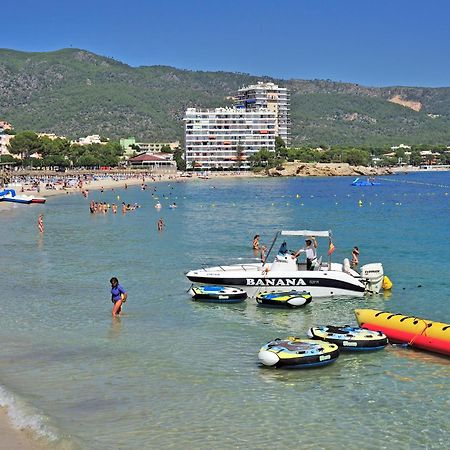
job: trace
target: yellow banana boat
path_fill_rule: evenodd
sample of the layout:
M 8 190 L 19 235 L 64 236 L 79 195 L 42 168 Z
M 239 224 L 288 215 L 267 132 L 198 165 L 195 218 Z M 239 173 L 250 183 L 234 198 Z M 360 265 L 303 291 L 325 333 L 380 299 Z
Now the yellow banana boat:
M 435 352 L 445 355 L 450 356 L 450 324 L 442 323 L 416 317 L 369 309 L 357 309 L 355 312 L 356 319 L 359 325 L 364 328 L 375 331 L 380 331 L 386 335 L 390 342 L 405 343 L 413 347 Z

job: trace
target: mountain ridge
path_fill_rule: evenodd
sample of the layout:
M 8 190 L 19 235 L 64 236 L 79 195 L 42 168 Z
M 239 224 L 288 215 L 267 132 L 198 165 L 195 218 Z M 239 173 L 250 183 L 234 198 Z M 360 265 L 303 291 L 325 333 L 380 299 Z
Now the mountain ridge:
M 272 81 L 289 89 L 291 94 L 292 145 L 327 145 L 384 146 L 402 142 L 406 144 L 447 144 L 450 140 L 450 88 L 407 87 L 401 86 L 369 87 L 358 84 L 323 80 L 284 79 L 255 76 L 247 73 L 196 71 L 161 65 L 133 67 L 125 63 L 81 49 L 66 48 L 48 52 L 23 52 L 11 49 L 0 49 L 0 119 L 10 121 L 17 130 L 29 129 L 62 134 L 72 138 L 90 134 L 99 134 L 112 138 L 134 136 L 138 139 L 152 141 L 183 140 L 183 115 L 187 107 L 215 107 L 232 105 L 229 99 L 242 86 L 262 81 Z M 415 105 L 416 111 L 407 105 Z

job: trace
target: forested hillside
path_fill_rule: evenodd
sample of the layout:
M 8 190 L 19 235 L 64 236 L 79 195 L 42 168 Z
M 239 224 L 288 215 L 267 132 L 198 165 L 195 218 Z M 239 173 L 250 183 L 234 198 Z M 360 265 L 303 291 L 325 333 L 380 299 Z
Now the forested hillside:
M 82 50 L 68 49 L 45 53 L 29 53 L 3 49 L 0 53 L 0 120 L 10 121 L 17 130 L 31 130 L 52 132 L 74 138 L 90 134 L 98 134 L 111 138 L 134 136 L 139 139 L 153 141 L 183 139 L 183 115 L 187 107 L 217 107 L 231 104 L 229 99 L 239 87 L 262 80 L 273 81 L 291 90 L 292 145 L 360 145 L 369 146 L 392 145 L 397 143 L 450 145 L 450 88 L 405 88 L 399 87 L 373 88 L 324 80 L 281 80 L 257 77 L 246 74 L 219 72 L 196 72 L 160 66 L 134 68 L 123 63 Z

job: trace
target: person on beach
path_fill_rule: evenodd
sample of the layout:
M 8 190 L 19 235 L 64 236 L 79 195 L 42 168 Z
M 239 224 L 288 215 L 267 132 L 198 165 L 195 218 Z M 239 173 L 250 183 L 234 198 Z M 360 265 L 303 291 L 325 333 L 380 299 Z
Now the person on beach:
M 157 229 L 158 231 L 162 231 L 164 227 L 164 222 L 162 218 L 160 218 L 157 223 Z
M 313 270 L 313 265 L 316 260 L 316 250 L 318 246 L 317 242 L 315 238 L 316 237 L 311 237 L 311 239 L 309 239 L 309 238 L 305 240 L 306 246 L 301 248 L 295 253 L 292 256 L 293 259 L 297 258 L 300 254 L 301 253 L 305 253 L 306 257 L 306 266 L 307 270 Z
M 253 239 L 253 241 L 252 246 L 253 250 L 259 250 L 260 246 L 259 242 L 260 236 L 259 234 L 256 234 Z
M 352 252 L 351 267 L 354 269 L 356 269 L 359 263 L 359 250 L 357 246 L 354 246 Z
M 111 300 L 113 304 L 112 313 L 112 317 L 117 317 L 121 313 L 122 309 L 122 305 L 127 299 L 127 293 L 124 288 L 120 285 L 118 280 L 115 276 L 110 279 L 111 287 Z

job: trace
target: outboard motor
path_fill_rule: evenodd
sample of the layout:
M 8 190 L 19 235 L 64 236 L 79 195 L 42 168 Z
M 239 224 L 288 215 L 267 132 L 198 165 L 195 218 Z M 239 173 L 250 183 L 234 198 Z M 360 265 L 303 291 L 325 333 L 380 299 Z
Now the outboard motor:
M 365 284 L 366 291 L 370 293 L 378 294 L 382 288 L 384 273 L 383 267 L 381 263 L 372 263 L 361 266 L 361 277 Z

